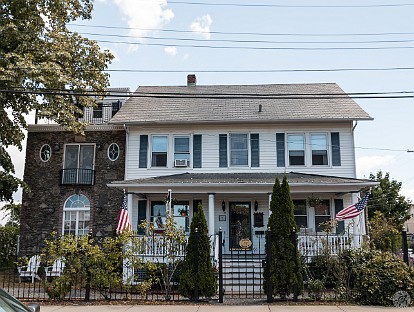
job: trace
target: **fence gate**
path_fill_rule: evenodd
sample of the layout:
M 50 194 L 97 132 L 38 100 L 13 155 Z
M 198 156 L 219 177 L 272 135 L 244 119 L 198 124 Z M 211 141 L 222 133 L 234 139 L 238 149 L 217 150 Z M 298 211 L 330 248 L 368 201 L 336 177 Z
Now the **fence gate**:
M 232 245 L 223 252 L 225 248 L 221 230 L 219 233 L 219 246 L 217 246 L 219 250 L 219 291 L 219 301 L 223 303 L 223 297 L 227 298 L 235 298 L 262 299 L 267 297 L 263 287 L 264 279 L 264 266 L 266 257 L 265 248 L 265 232 L 261 233 L 255 234 L 253 238 L 254 244 L 248 239 L 241 239 L 236 247 L 233 241 Z

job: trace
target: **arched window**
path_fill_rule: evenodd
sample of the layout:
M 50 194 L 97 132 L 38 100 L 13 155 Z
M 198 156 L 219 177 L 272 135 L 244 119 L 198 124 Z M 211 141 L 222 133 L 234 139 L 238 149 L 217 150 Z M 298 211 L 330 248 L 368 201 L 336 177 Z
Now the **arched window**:
M 63 225 L 62 234 L 71 234 L 79 236 L 88 234 L 89 230 L 90 216 L 90 202 L 85 195 L 80 194 L 78 195 L 71 195 L 66 201 L 64 205 L 63 214 L 64 212 L 63 221 Z

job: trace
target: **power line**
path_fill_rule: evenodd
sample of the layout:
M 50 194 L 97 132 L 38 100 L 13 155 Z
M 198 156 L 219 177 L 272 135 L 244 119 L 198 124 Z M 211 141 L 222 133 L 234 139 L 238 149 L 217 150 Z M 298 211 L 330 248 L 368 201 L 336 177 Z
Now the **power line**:
M 367 8 L 390 7 L 399 7 L 414 6 L 414 4 L 410 3 L 386 4 L 359 5 L 293 5 L 271 4 L 256 4 L 224 3 L 211 3 L 201 2 L 179 1 L 168 1 L 168 4 L 181 4 L 188 5 L 211 6 L 223 6 L 240 7 L 244 7 L 253 8 L 251 7 L 266 8 Z
M 192 72 L 199 73 L 278 73 L 301 72 L 331 72 L 354 71 L 391 71 L 410 70 L 414 70 L 414 66 L 412 67 L 395 67 L 373 68 L 342 68 L 320 69 L 249 69 L 227 70 L 219 70 L 215 69 L 211 70 L 194 69 L 188 70 L 177 70 L 159 69 L 161 70 L 153 69 L 105 69 L 101 71 L 107 72 L 126 72 L 149 73 L 188 73 Z M 20 67 L 13 67 L 13 69 L 26 70 L 33 70 L 32 68 Z M 41 70 L 49 71 L 49 69 L 43 68 L 36 68 L 35 71 L 43 71 Z M 100 71 L 99 68 L 95 70 L 86 70 L 89 71 Z
M 238 43 L 254 43 L 277 44 L 363 44 L 386 43 L 405 43 L 414 42 L 414 39 L 396 40 L 377 40 L 355 41 L 281 41 L 259 40 L 244 40 L 222 39 L 202 39 L 188 38 L 166 37 L 143 36 L 139 36 L 139 39 L 162 40 L 174 40 L 178 41 L 201 42 L 208 42 L 206 43 L 215 42 Z M 83 35 L 100 36 L 108 37 L 125 38 L 137 38 L 137 36 L 127 35 L 97 33 L 81 32 L 79 34 Z
M 371 33 L 322 33 L 318 34 L 304 33 L 273 33 L 251 32 L 234 32 L 212 31 L 207 31 L 205 32 L 201 31 L 200 33 L 210 34 L 229 35 L 245 35 L 268 36 L 331 36 L 390 36 L 413 35 L 414 32 L 393 32 Z M 126 27 L 119 26 L 97 25 L 89 25 L 73 23 L 68 23 L 68 25 L 80 27 L 100 28 L 107 29 L 137 30 L 144 31 L 174 32 L 181 33 L 190 33 L 194 34 L 194 31 L 188 30 L 170 29 L 148 28 Z
M 236 94 L 214 93 L 200 93 L 196 94 L 188 93 L 134 93 L 126 95 L 129 97 L 152 98 L 192 98 L 215 99 L 244 99 L 248 98 L 257 99 L 287 99 L 291 100 L 300 99 L 347 99 L 351 98 L 356 99 L 397 99 L 414 98 L 414 92 L 408 95 L 404 90 L 403 92 L 368 93 L 328 94 L 277 94 Z M 79 92 L 71 90 L 60 91 L 46 90 L 22 90 L 0 89 L 0 93 L 26 94 L 43 95 L 81 96 L 102 97 L 118 97 L 122 94 L 126 94 L 128 93 L 118 92 L 111 94 L 104 94 L 91 91 L 90 92 L 86 91 Z
M 323 50 L 380 50 L 403 49 L 414 49 L 414 46 L 393 46 L 371 47 L 363 47 L 359 46 L 355 47 L 271 47 L 237 46 L 223 46 L 201 45 L 179 44 L 148 43 L 142 42 L 113 41 L 109 40 L 102 40 L 96 39 L 95 41 L 103 43 L 126 44 L 130 45 L 151 46 L 171 47 L 172 46 L 178 47 L 193 48 L 225 49 L 263 50 L 294 50 L 298 51 Z

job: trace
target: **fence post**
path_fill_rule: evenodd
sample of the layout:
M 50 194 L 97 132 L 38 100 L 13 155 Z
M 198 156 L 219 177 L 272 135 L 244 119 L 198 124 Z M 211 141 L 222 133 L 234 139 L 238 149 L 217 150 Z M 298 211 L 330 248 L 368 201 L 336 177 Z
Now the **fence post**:
M 223 284 L 223 276 L 222 257 L 222 251 L 223 253 L 222 247 L 223 249 L 222 240 L 222 229 L 220 226 L 219 233 L 218 246 L 215 247 L 218 248 L 219 264 L 219 303 L 223 303 L 223 297 L 224 293 Z
M 293 227 L 291 235 L 292 238 L 292 242 L 294 246 L 293 250 L 293 254 L 294 268 L 295 277 L 297 277 L 298 270 L 297 255 L 298 250 L 297 241 L 297 236 L 295 227 Z M 293 297 L 294 301 L 298 301 L 298 285 L 297 280 L 296 280 L 293 286 Z
M 403 260 L 408 266 L 409 264 L 408 249 L 407 232 L 405 228 L 406 227 L 403 227 L 402 234 L 402 242 L 403 256 Z
M 198 228 L 195 228 L 194 243 L 194 280 L 195 284 L 194 293 L 194 301 L 197 302 L 199 301 L 198 286 L 198 276 L 197 278 L 198 272 L 198 256 L 199 252 L 198 250 L 199 246 L 198 245 L 199 237 Z
M 270 270 L 272 258 L 271 253 L 271 231 L 270 226 L 266 232 L 266 264 L 265 268 L 266 280 L 267 303 L 271 303 L 273 300 L 272 293 L 271 274 L 271 270 Z

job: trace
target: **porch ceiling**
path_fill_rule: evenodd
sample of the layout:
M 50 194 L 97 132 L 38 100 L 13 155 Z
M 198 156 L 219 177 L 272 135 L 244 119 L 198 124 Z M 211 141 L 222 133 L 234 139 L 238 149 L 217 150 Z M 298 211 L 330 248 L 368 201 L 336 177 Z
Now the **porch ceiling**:
M 107 185 L 110 187 L 122 188 L 141 193 L 164 193 L 168 189 L 173 189 L 175 193 L 194 193 L 241 194 L 252 193 L 256 194 L 261 193 L 266 194 L 271 192 L 277 175 L 281 182 L 285 173 L 256 173 L 186 173 L 130 180 L 119 181 L 115 181 Z M 309 174 L 294 172 L 286 173 L 289 184 L 292 193 L 307 193 L 311 192 L 343 194 L 357 192 L 368 189 L 379 184 L 371 180 Z

